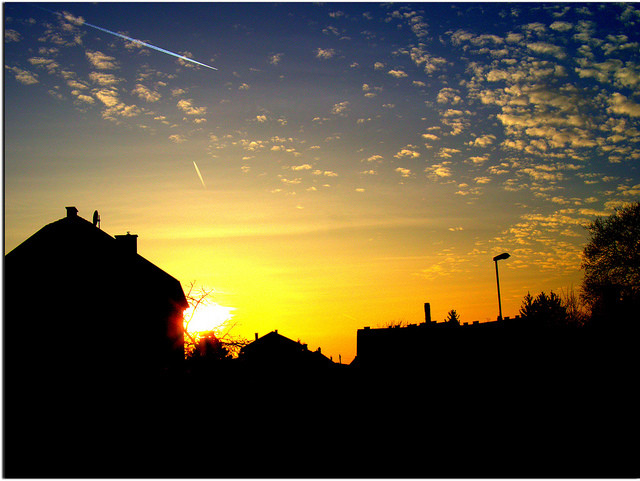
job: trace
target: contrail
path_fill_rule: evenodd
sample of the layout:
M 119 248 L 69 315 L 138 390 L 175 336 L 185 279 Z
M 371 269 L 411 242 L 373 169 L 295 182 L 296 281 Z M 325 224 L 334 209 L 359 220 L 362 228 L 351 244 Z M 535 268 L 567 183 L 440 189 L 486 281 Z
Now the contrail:
M 118 37 L 141 45 L 155 50 L 181 59 L 210 69 L 217 70 L 218 69 L 182 55 L 170 51 L 139 40 L 124 35 L 92 24 L 85 21 L 81 17 L 77 20 L 74 16 L 72 21 L 61 13 L 45 9 L 46 8 L 38 7 L 44 10 L 59 16 L 78 25 L 85 25 L 98 30 Z
M 195 161 L 193 161 L 194 166 L 198 176 L 199 176 L 201 182 L 204 188 L 206 189 L 206 186 L 204 182 L 203 178 Z

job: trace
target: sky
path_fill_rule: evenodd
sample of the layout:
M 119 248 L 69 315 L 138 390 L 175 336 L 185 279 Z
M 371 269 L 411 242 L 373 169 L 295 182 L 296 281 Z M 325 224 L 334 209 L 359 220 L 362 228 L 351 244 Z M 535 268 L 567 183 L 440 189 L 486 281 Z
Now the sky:
M 213 300 L 233 309 L 236 334 L 250 339 L 273 330 L 347 364 L 356 356 L 356 329 L 424 320 L 423 302 L 431 302 L 432 319 L 441 321 L 454 308 L 464 322 L 496 320 L 498 312 L 494 256 L 507 251 L 512 257 L 499 262 L 503 316 L 516 316 L 525 293 L 577 291 L 581 281 L 580 254 L 589 236 L 583 225 L 640 197 L 640 8 L 637 4 L 581 3 L 396 3 L 249 3 L 4 3 L 4 212 L 6 253 L 47 224 L 65 216 L 65 206 L 74 205 L 86 220 L 98 209 L 103 230 L 112 235 L 130 232 L 138 235 L 138 252 L 182 282 L 214 290 Z M 119 33 L 218 69 L 210 69 L 92 27 Z

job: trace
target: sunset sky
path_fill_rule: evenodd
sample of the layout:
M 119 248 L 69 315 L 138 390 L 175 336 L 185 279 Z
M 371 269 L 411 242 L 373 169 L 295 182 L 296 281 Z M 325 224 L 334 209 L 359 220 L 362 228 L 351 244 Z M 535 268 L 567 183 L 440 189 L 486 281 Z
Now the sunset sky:
M 138 233 L 138 252 L 181 281 L 216 290 L 214 301 L 235 309 L 236 333 L 248 338 L 274 330 L 348 363 L 356 354 L 356 330 L 393 321 L 423 322 L 423 302 L 430 302 L 434 320 L 443 320 L 450 309 L 456 309 L 464 322 L 495 320 L 498 312 L 493 256 L 508 251 L 512 257 L 499 263 L 504 316 L 517 315 L 524 294 L 580 287 L 580 254 L 588 236 L 582 225 L 640 196 L 640 7 L 636 4 L 517 4 L 233 3 L 81 3 L 32 4 L 4 3 L 4 108 L 5 254 L 49 222 L 65 217 L 65 206 L 75 205 L 88 221 L 96 208 L 101 213 L 101 228 L 110 234 Z M 90 27 L 84 21 L 218 68 L 211 70 Z

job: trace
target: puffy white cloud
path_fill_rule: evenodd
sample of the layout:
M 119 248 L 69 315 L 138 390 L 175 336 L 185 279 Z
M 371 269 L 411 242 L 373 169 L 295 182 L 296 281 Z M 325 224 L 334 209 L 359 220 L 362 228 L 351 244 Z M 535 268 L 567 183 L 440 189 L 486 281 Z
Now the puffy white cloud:
M 173 134 L 168 137 L 171 142 L 178 144 L 184 143 L 187 140 L 185 136 L 180 134 Z
M 403 78 L 408 76 L 405 71 L 399 70 L 392 70 L 388 71 L 388 74 L 396 78 Z
M 122 82 L 124 80 L 116 77 L 112 74 L 103 73 L 95 72 L 90 72 L 89 75 L 90 80 L 100 86 L 106 87 L 107 86 L 112 86 Z
M 420 157 L 420 153 L 415 150 L 416 146 L 411 145 L 407 145 L 395 154 L 394 157 L 398 159 L 405 158 L 416 158 Z
M 327 60 L 332 58 L 335 54 L 335 50 L 330 48 L 326 49 L 318 48 L 316 50 L 316 58 L 322 59 L 323 60 Z
M 291 170 L 297 171 L 306 170 L 311 170 L 312 168 L 313 167 L 309 164 L 301 164 L 303 165 L 299 165 L 291 166 Z
M 277 53 L 269 56 L 269 63 L 272 65 L 278 65 L 282 59 L 284 55 L 283 53 Z
M 408 52 L 410 57 L 416 66 L 424 68 L 425 73 L 432 74 L 446 66 L 447 62 L 445 58 L 433 56 L 421 47 L 414 47 Z
M 190 100 L 182 99 L 177 103 L 177 107 L 182 110 L 185 114 L 190 115 L 204 115 L 207 111 L 207 107 L 195 107 L 193 104 L 193 100 L 189 99 Z
M 638 104 L 629 99 L 625 96 L 621 94 L 616 92 L 608 99 L 609 105 L 608 111 L 622 115 L 627 115 L 633 117 L 640 117 L 640 104 Z
M 446 161 L 444 162 L 427 167 L 424 171 L 431 179 L 436 180 L 443 178 L 450 177 L 452 174 L 451 170 L 448 166 L 451 162 Z
M 6 69 L 13 72 L 17 81 L 25 85 L 30 85 L 38 83 L 37 74 L 22 69 L 18 67 L 11 67 L 5 66 Z
M 395 169 L 395 172 L 398 172 L 402 177 L 406 178 L 411 177 L 412 173 L 410 169 L 399 167 Z
M 112 107 L 120 103 L 117 90 L 114 88 L 108 89 L 104 88 L 93 92 L 95 97 L 103 103 L 106 107 Z
M 476 147 L 485 147 L 492 144 L 496 139 L 495 135 L 489 134 L 488 135 L 484 135 L 476 138 L 473 142 L 470 142 L 470 144 Z
M 460 104 L 462 101 L 458 91 L 452 88 L 448 87 L 441 89 L 438 93 L 436 100 L 439 103 L 450 103 L 454 105 Z
M 551 29 L 557 31 L 561 32 L 565 32 L 570 30 L 574 27 L 571 23 L 563 21 L 554 21 L 550 26 Z
M 346 116 L 347 113 L 349 109 L 350 102 L 346 101 L 345 101 L 334 104 L 331 111 L 332 114 L 340 116 Z
M 135 88 L 132 90 L 132 94 L 136 95 L 147 102 L 151 103 L 156 102 L 161 99 L 161 94 L 155 91 L 153 91 L 147 87 L 141 84 L 136 84 Z
M 559 46 L 543 42 L 535 42 L 527 44 L 527 48 L 539 54 L 547 54 L 552 55 L 559 59 L 567 58 L 563 48 Z
M 86 51 L 86 55 L 90 62 L 93 67 L 102 70 L 111 70 L 117 68 L 117 65 L 114 57 L 111 57 L 99 51 L 91 52 L 93 51 Z
M 381 163 L 383 160 L 383 156 L 376 154 L 371 156 L 366 159 L 367 162 L 372 162 Z
M 4 33 L 4 36 L 5 42 L 18 42 L 20 41 L 22 37 L 19 32 L 16 31 L 11 29 L 6 29 Z

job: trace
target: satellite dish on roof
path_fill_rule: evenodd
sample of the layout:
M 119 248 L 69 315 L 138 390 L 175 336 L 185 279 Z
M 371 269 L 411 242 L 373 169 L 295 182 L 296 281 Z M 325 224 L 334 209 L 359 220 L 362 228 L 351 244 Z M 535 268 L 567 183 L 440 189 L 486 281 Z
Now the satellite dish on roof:
M 100 228 L 100 216 L 97 210 L 95 210 L 93 216 L 93 225 L 96 227 Z

